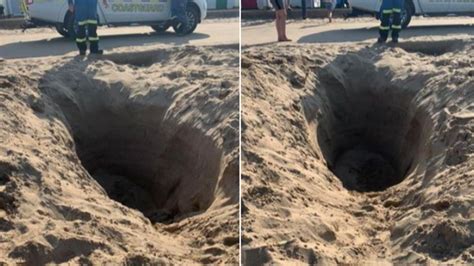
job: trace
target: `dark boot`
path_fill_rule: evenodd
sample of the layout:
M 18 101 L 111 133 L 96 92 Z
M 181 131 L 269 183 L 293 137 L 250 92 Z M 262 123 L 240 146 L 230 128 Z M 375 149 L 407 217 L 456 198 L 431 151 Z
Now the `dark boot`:
M 79 55 L 84 56 L 86 53 L 87 47 L 87 43 L 85 25 L 79 25 L 76 32 L 76 44 L 79 50 Z
M 100 50 L 99 47 L 99 38 L 97 34 L 97 24 L 89 24 L 88 27 L 89 38 L 90 46 L 90 53 L 93 54 L 103 54 L 103 50 Z
M 390 17 L 392 13 L 392 12 L 391 8 L 390 10 L 382 10 L 381 19 L 381 24 L 379 28 L 379 34 L 378 43 L 385 43 L 388 37 L 388 36 L 390 28 L 389 22 L 390 24 Z
M 400 30 L 401 32 L 401 8 L 394 8 L 393 11 L 393 22 L 391 26 L 392 32 L 392 42 L 394 43 L 398 43 L 399 35 Z

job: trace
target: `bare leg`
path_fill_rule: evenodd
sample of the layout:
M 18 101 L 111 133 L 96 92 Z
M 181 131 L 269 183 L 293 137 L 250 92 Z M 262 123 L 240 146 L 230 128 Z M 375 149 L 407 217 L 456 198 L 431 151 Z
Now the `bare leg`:
M 282 11 L 281 16 L 281 21 L 280 19 L 281 27 L 281 39 L 280 37 L 279 41 L 292 41 L 286 35 L 286 24 L 287 14 L 286 10 L 280 10 Z
M 282 31 L 282 38 L 286 40 L 287 39 L 288 39 L 286 35 L 286 22 L 287 16 L 286 9 L 284 9 L 282 13 L 281 25 Z
M 277 10 L 275 14 L 276 14 L 276 18 L 275 23 L 277 32 L 278 40 L 279 42 L 282 38 L 281 21 L 281 10 Z

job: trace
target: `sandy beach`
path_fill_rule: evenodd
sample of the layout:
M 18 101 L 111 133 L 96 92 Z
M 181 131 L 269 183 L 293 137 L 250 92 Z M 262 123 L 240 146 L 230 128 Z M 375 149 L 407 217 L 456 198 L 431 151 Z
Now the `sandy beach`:
M 377 43 L 379 21 L 372 17 L 321 19 L 287 20 L 287 34 L 291 42 L 277 42 L 274 20 L 204 19 L 194 32 L 180 37 L 200 19 L 195 6 L 183 20 L 175 9 L 164 22 L 136 20 L 165 32 L 157 33 L 150 27 L 128 23 L 100 26 L 94 12 L 80 22 L 76 41 L 60 36 L 52 27 L 0 30 L 0 265 L 399 265 L 474 265 L 474 26 L 472 17 L 413 17 L 408 28 L 401 31 L 400 42 Z M 80 56 L 77 48 L 91 42 L 93 54 Z M 249 10 L 248 16 L 274 15 L 270 10 Z M 236 14 L 236 9 L 224 10 L 220 0 L 215 13 Z M 59 22 L 55 25 L 71 34 L 73 25 Z M 395 8 L 384 10 L 385 14 L 402 12 Z M 98 41 L 105 54 L 93 47 Z
M 45 58 L 11 59 L 0 62 L 0 171 L 0 264 L 24 263 L 28 265 L 52 263 L 57 264 L 126 264 L 137 265 L 162 263 L 187 265 L 199 263 L 238 264 L 239 252 L 238 206 L 239 198 L 239 163 L 238 159 L 239 129 L 239 52 L 237 43 L 210 47 L 184 46 L 179 47 L 155 46 L 151 49 L 133 47 L 117 49 L 101 57 L 52 56 Z
M 473 198 L 474 170 L 474 85 L 473 38 L 461 33 L 457 36 L 405 38 L 398 46 L 376 45 L 371 41 L 350 43 L 314 44 L 261 44 L 244 48 L 242 56 L 242 262 L 246 265 L 273 263 L 285 265 L 310 264 L 332 265 L 341 264 L 389 265 L 394 264 L 470 264 L 474 262 Z

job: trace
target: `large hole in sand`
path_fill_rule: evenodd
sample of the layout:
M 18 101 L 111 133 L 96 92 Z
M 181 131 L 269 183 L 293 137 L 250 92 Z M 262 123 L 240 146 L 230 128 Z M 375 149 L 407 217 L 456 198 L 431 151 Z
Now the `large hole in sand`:
M 54 97 L 55 101 L 61 108 L 70 127 L 75 143 L 76 151 L 84 167 L 89 173 L 102 187 L 110 198 L 143 213 L 151 222 L 170 223 L 202 212 L 209 208 L 215 198 L 215 191 L 218 179 L 221 173 L 222 152 L 209 137 L 194 125 L 181 123 L 167 111 L 172 102 L 172 97 L 162 93 L 137 99 L 131 98 L 125 90 L 119 91 L 97 87 L 84 87 L 79 89 L 72 98 Z
M 342 182 L 345 188 L 362 192 L 375 191 L 381 191 L 402 181 L 416 166 L 421 155 L 420 148 L 426 140 L 424 132 L 428 121 L 422 109 L 416 106 L 413 91 L 400 88 L 387 83 L 384 87 L 372 87 L 369 79 L 364 82 L 354 82 L 350 80 L 340 81 L 324 70 L 321 79 L 321 86 L 317 88 L 316 94 L 322 103 L 322 117 L 318 120 L 317 131 L 318 144 L 330 169 Z

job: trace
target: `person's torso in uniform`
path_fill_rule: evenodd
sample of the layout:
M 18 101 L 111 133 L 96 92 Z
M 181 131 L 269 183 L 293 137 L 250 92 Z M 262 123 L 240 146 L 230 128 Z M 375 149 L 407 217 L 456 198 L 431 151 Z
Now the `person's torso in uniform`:
M 98 3 L 97 0 L 75 0 L 75 14 L 76 18 L 78 21 L 86 19 L 97 19 L 97 7 Z

